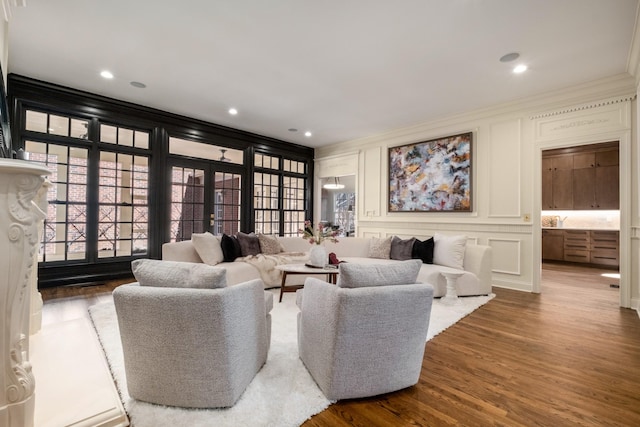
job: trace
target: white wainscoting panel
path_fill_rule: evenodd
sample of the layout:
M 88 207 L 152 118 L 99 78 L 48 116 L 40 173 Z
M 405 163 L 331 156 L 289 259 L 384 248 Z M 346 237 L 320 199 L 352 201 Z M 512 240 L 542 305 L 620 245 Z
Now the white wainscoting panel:
M 492 262 L 493 266 L 492 271 L 496 273 L 500 273 L 516 275 L 521 275 L 521 266 L 520 262 L 521 254 L 521 240 L 515 239 L 508 239 L 488 238 L 488 245 L 492 247 Z
M 363 152 L 363 159 L 362 163 L 363 175 L 363 195 L 358 194 L 357 197 L 361 197 L 363 209 L 362 213 L 364 217 L 375 217 L 381 215 L 382 195 L 387 193 L 381 187 L 382 177 L 387 177 L 386 166 L 382 161 L 381 147 L 374 147 Z
M 521 119 L 490 124 L 489 149 L 489 167 L 487 173 L 489 177 L 489 217 L 520 217 L 520 169 L 521 161 L 520 157 Z

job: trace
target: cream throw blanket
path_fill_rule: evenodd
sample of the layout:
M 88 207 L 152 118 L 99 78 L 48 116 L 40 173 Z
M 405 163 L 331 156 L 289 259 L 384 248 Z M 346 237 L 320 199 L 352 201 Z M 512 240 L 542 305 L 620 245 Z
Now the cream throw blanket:
M 282 278 L 282 272 L 274 268 L 278 265 L 300 263 L 300 264 L 305 263 L 308 259 L 308 254 L 303 252 L 284 252 L 279 254 L 269 255 L 261 254 L 242 257 L 235 260 L 238 261 L 246 262 L 257 268 L 264 283 L 269 286 L 280 286 Z

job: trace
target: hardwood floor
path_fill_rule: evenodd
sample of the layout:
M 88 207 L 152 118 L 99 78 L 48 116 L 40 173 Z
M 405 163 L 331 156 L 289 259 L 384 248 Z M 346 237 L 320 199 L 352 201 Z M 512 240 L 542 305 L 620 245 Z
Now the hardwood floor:
M 544 264 L 542 295 L 495 288 L 496 298 L 427 343 L 421 378 L 417 386 L 374 398 L 338 402 L 306 422 L 303 426 L 555 426 L 640 426 L 640 320 L 636 311 L 618 308 L 618 290 L 608 287 L 617 280 L 603 278 L 598 274 L 612 271 Z
M 611 271 L 544 263 L 542 295 L 495 288 L 496 298 L 427 343 L 421 378 L 417 386 L 373 398 L 340 401 L 306 422 L 304 427 L 327 426 L 640 426 L 640 319 L 636 310 L 618 308 L 618 290 L 609 286 L 618 280 L 600 276 Z M 46 309 L 43 314 L 59 317 L 76 315 L 106 296 L 119 282 L 101 287 L 76 290 L 69 288 L 43 292 Z

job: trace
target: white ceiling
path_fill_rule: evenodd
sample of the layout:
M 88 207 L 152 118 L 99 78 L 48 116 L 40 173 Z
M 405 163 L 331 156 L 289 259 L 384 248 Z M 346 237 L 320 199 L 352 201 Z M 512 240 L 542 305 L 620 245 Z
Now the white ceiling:
M 355 139 L 463 112 L 627 72 L 627 67 L 639 0 L 354 0 L 332 1 L 289 0 L 192 0 L 188 1 L 148 0 L 28 0 L 27 7 L 13 7 L 9 28 L 9 72 L 14 73 L 313 147 Z M 517 76 L 510 71 L 514 63 L 500 63 L 499 58 L 508 52 L 519 52 L 529 71 Z M 114 80 L 103 80 L 98 73 L 105 68 L 113 72 Z M 132 88 L 130 81 L 144 82 L 147 89 Z M 237 117 L 227 114 L 229 106 L 239 109 Z M 305 130 L 313 131 L 311 139 L 303 136 Z

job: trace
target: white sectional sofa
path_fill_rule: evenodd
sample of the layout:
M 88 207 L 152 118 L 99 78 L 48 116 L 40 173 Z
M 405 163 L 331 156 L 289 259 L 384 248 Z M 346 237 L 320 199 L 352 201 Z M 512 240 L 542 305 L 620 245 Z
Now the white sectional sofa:
M 436 264 L 423 264 L 418 277 L 418 281 L 431 284 L 434 288 L 434 297 L 440 297 L 446 295 L 446 278 L 440 273 L 461 273 L 457 279 L 456 288 L 458 296 L 486 295 L 492 292 L 491 278 L 491 247 L 482 245 L 466 244 L 464 248 L 463 268 L 459 269 Z M 338 243 L 324 242 L 328 253 L 334 252 L 339 260 L 352 263 L 373 264 L 381 265 L 398 262 L 391 259 L 370 258 L 370 250 L 371 238 L 350 237 L 341 239 Z M 222 262 L 217 265 L 226 269 L 227 273 L 227 284 L 232 285 L 255 279 L 264 278 L 263 274 L 253 265 L 239 258 L 233 262 Z M 162 259 L 167 260 L 187 262 L 203 262 L 191 241 L 165 243 L 162 248 Z M 295 253 L 299 255 L 309 251 L 310 245 L 307 241 L 299 237 L 277 237 L 286 253 Z M 287 285 L 303 283 L 305 276 L 294 276 L 287 280 Z M 274 287 L 280 285 L 272 280 L 270 284 L 265 281 L 265 287 Z M 304 257 L 296 257 L 296 262 L 304 263 Z

